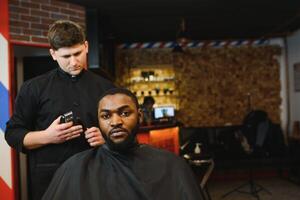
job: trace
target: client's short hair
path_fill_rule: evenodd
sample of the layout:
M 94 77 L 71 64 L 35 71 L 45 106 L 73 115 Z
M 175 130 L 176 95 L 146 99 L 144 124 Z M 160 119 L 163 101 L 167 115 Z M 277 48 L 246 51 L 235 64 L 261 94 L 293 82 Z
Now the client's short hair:
M 129 90 L 125 88 L 113 88 L 111 89 L 110 89 L 103 93 L 99 98 L 98 102 L 98 106 L 99 108 L 99 104 L 101 100 L 105 97 L 109 95 L 119 94 L 123 94 L 131 98 L 136 106 L 137 109 L 139 109 L 139 105 L 137 97 Z

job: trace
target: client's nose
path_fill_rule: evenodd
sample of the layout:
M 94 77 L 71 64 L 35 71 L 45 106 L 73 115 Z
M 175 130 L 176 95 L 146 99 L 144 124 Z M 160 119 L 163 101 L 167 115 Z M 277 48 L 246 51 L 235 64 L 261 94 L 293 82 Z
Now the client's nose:
M 119 115 L 115 114 L 114 114 L 111 119 L 111 121 L 110 125 L 113 126 L 118 126 L 122 124 L 122 119 Z

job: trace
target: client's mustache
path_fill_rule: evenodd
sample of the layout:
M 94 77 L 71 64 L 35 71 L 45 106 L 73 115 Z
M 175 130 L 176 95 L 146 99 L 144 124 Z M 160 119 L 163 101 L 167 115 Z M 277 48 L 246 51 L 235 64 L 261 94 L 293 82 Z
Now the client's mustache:
M 110 135 L 117 132 L 124 132 L 128 133 L 130 132 L 126 129 L 121 127 L 116 127 L 114 128 L 109 131 L 109 135 Z

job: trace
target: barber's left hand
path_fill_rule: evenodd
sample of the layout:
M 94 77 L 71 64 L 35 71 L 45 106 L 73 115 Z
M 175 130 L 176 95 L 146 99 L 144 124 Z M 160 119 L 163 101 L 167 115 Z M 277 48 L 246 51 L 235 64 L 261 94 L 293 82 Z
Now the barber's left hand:
M 100 128 L 94 127 L 90 127 L 92 128 L 88 128 L 84 133 L 85 133 L 85 137 L 90 145 L 90 146 L 95 147 L 95 146 L 99 146 L 105 143 L 105 141 L 101 134 L 100 130 L 98 129 Z

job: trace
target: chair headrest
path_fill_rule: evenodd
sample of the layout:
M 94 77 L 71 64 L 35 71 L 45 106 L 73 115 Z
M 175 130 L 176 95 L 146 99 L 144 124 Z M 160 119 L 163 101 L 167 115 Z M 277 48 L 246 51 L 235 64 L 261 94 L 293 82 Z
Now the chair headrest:
M 248 113 L 244 119 L 243 124 L 246 125 L 251 125 L 255 126 L 257 125 L 261 122 L 266 121 L 268 118 L 268 116 L 266 112 L 262 110 L 253 110 Z

